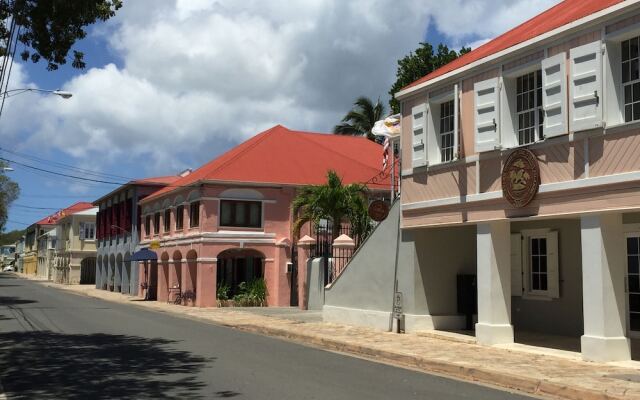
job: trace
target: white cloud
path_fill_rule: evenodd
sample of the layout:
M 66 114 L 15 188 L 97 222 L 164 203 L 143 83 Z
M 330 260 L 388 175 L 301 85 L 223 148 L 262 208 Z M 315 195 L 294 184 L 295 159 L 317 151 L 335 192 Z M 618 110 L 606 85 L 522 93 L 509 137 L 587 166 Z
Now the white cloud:
M 67 83 L 63 88 L 75 94 L 69 101 L 40 97 L 11 104 L 10 126 L 16 139 L 34 146 L 45 146 L 63 151 L 81 160 L 91 160 L 93 165 L 113 169 L 119 160 L 143 159 L 141 175 L 175 171 L 185 166 L 195 167 L 191 159 L 209 159 L 230 143 L 245 139 L 277 123 L 299 129 L 328 131 L 350 107 L 354 99 L 361 95 L 384 98 L 395 77 L 396 61 L 422 42 L 430 20 L 453 41 L 470 41 L 495 35 L 554 2 L 526 0 L 474 1 L 369 0 L 231 1 L 219 0 L 129 1 L 112 21 L 96 30 L 123 61 L 121 69 L 112 64 L 86 71 Z M 18 121 L 25 115 L 30 115 L 28 124 Z M 22 84 L 28 84 L 28 78 L 21 74 Z

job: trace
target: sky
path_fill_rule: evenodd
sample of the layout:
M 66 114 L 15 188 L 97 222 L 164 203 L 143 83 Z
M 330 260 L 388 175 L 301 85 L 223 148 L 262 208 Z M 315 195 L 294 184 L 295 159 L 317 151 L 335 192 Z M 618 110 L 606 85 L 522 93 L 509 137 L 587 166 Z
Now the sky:
M 458 50 L 463 45 L 474 48 L 559 2 L 556 0 L 237 0 L 127 0 L 114 18 L 88 28 L 89 35 L 75 46 L 85 53 L 87 67 L 81 71 L 65 65 L 55 72 L 46 71 L 46 63 L 24 63 L 16 59 L 8 88 L 62 89 L 74 93 L 70 99 L 30 92 L 7 99 L 0 121 L 0 157 L 15 161 L 9 174 L 21 186 L 21 195 L 11 208 L 6 230 L 19 229 L 77 201 L 93 201 L 132 178 L 177 174 L 188 167 L 194 169 L 256 134 L 278 124 L 297 130 L 330 132 L 351 107 L 354 100 L 362 95 L 388 103 L 388 91 L 395 79 L 397 61 L 418 47 L 420 42 L 443 43 Z M 26 166 L 109 182 L 99 183 L 58 176 Z

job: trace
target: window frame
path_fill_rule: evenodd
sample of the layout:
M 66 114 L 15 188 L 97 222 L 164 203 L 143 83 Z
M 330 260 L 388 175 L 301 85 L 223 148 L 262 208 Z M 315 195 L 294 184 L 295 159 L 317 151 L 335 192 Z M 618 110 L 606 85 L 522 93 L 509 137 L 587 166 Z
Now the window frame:
M 602 40 L 602 44 L 604 53 L 602 59 L 602 81 L 604 88 L 603 92 L 605 103 L 604 102 L 603 118 L 607 128 L 640 124 L 640 119 L 629 121 L 625 121 L 625 111 L 624 84 L 622 78 L 622 42 L 636 37 L 640 37 L 640 22 L 625 28 L 606 34 Z
M 154 231 L 153 234 L 154 236 L 158 236 L 160 233 L 160 226 L 161 228 L 160 219 L 161 213 L 158 211 L 156 211 L 153 215 L 153 227 Z
M 145 237 L 150 237 L 151 235 L 151 214 L 146 214 L 148 215 L 145 215 L 144 225 L 145 231 Z
M 544 115 L 542 121 L 540 121 L 540 113 L 544 114 L 544 99 L 542 83 L 543 79 L 542 63 L 545 57 L 541 57 L 527 63 L 502 71 L 500 87 L 499 106 L 500 112 L 499 120 L 501 124 L 499 138 L 501 149 L 511 149 L 530 146 L 546 141 L 544 134 L 541 138 L 539 127 L 544 126 Z M 534 72 L 534 108 L 522 111 L 518 111 L 517 104 L 518 94 L 518 80 L 523 77 Z M 519 137 L 520 126 L 519 125 L 519 114 L 534 111 L 534 130 L 535 140 L 531 142 L 520 144 Z M 540 84 L 538 85 L 537 80 L 539 76 Z
M 560 297 L 560 254 L 553 255 L 550 253 L 551 241 L 557 239 L 557 251 L 560 252 L 559 235 L 559 231 L 552 229 L 529 229 L 520 231 L 522 238 L 522 264 L 524 280 L 523 281 L 523 289 L 522 298 L 532 300 L 546 300 L 550 301 Z M 532 253 L 531 239 L 540 239 L 542 238 L 546 239 L 546 266 L 547 286 L 547 290 L 537 290 L 532 288 L 532 277 L 533 273 L 531 265 Z M 552 285 L 557 285 L 558 293 L 557 297 L 552 293 Z M 556 264 L 557 272 L 552 273 L 550 267 L 552 262 Z M 553 278 L 557 279 L 557 283 L 552 283 Z M 557 237 L 553 240 L 552 236 Z M 555 261 L 551 259 L 554 257 Z
M 167 234 L 170 233 L 171 227 L 171 210 L 172 209 L 168 208 L 164 211 L 163 220 L 163 233 Z
M 439 165 L 448 164 L 459 160 L 460 156 L 460 125 L 459 121 L 460 105 L 459 95 L 458 90 L 459 86 L 457 83 L 449 86 L 449 90 L 444 87 L 439 88 L 429 93 L 426 106 L 425 122 L 424 124 L 426 143 L 425 155 L 427 168 Z M 442 141 L 443 132 L 441 132 L 442 110 L 443 104 L 452 102 L 451 113 L 450 118 L 452 118 L 451 131 L 444 132 L 452 136 L 452 142 L 450 147 L 452 151 L 451 159 L 444 159 Z
M 175 207 L 175 230 L 178 231 L 182 231 L 184 227 L 184 206 L 185 205 L 181 204 Z
M 264 226 L 264 202 L 260 200 L 238 199 L 220 199 L 219 204 L 219 219 L 218 223 L 220 227 L 239 228 L 262 229 Z M 236 209 L 235 205 L 239 203 L 246 204 L 245 215 L 246 221 L 250 221 L 251 209 L 251 204 L 258 204 L 259 208 L 259 225 L 255 226 L 248 224 L 250 223 L 244 224 L 235 223 Z M 224 203 L 231 203 L 231 216 L 232 224 L 223 224 L 222 217 L 222 211 Z
M 199 200 L 196 200 L 189 203 L 189 228 L 199 228 L 200 226 L 200 204 L 201 204 Z M 193 217 L 195 213 L 196 217 L 196 222 L 194 225 L 194 219 Z M 194 212 L 194 205 L 197 205 L 196 210 L 198 211 L 194 213 Z

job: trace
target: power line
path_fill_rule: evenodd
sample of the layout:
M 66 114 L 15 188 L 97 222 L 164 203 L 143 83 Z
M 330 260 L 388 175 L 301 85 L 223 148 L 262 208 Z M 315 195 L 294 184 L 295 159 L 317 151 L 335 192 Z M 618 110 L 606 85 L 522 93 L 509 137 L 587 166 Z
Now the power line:
M 22 158 L 47 164 L 60 168 L 64 168 L 72 170 L 76 172 L 80 172 L 99 177 L 120 178 L 130 180 L 134 180 L 134 178 L 113 174 L 103 173 L 93 170 L 86 169 L 74 166 L 60 162 L 46 159 L 35 156 L 22 153 L 0 147 L 0 151 L 4 151 Z
M 21 166 L 27 168 L 55 175 L 76 179 L 85 181 L 116 185 L 120 186 L 126 184 L 126 182 L 118 182 L 101 180 L 77 176 L 49 170 L 37 167 L 22 163 L 12 160 L 0 157 L 0 161 L 1 160 Z
M 24 226 L 28 226 L 32 225 L 32 223 L 28 223 L 17 221 L 11 220 L 7 220 L 7 222 L 15 224 L 24 225 Z
M 60 209 L 58 208 L 44 207 L 40 207 L 30 206 L 18 204 L 13 204 L 10 206 L 15 207 L 17 207 L 29 209 L 38 210 L 52 210 L 56 211 Z

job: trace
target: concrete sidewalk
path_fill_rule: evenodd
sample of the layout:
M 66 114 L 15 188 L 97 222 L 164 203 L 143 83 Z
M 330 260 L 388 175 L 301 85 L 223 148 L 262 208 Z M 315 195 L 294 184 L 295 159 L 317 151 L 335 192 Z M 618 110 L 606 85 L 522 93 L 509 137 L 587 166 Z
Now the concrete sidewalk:
M 412 334 L 397 334 L 322 322 L 318 313 L 299 312 L 293 309 L 274 309 L 212 308 L 204 309 L 180 306 L 152 301 L 146 302 L 134 297 L 96 289 L 87 285 L 62 285 L 49 282 L 40 282 L 51 287 L 110 301 L 130 304 L 145 308 L 211 322 L 241 330 L 282 338 L 304 344 L 355 355 L 377 361 L 470 381 L 512 389 L 548 398 L 579 399 L 640 399 L 640 363 L 606 364 L 586 362 L 576 359 L 543 354 L 534 354 L 514 348 L 509 349 L 483 346 L 451 336 L 444 336 L 432 333 Z

